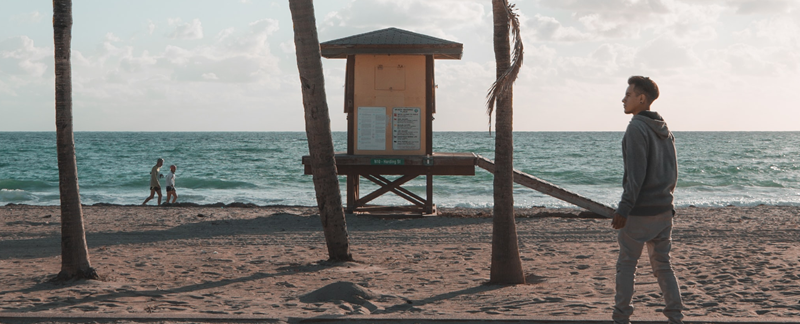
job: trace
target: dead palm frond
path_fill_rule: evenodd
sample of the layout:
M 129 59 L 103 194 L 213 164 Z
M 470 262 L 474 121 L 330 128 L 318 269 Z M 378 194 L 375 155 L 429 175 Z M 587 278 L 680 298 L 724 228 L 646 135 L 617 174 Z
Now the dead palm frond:
M 487 94 L 487 113 L 489 116 L 489 126 L 491 132 L 491 117 L 494 111 L 495 104 L 498 98 L 507 94 L 512 90 L 513 84 L 516 80 L 523 62 L 523 44 L 520 32 L 520 25 L 518 15 L 515 11 L 515 4 L 509 5 L 507 1 L 503 0 L 508 16 L 508 20 L 510 24 L 511 33 L 514 39 L 513 43 L 512 60 L 509 67 L 491 86 Z

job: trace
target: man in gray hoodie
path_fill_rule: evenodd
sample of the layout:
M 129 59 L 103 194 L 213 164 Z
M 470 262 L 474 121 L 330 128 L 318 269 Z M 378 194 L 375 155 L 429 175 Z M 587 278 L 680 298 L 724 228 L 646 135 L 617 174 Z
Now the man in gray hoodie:
M 620 249 L 617 265 L 615 304 L 612 317 L 615 323 L 629 323 L 634 308 L 631 303 L 634 290 L 634 281 L 636 266 L 646 244 L 653 273 L 656 277 L 665 301 L 664 314 L 668 319 L 668 323 L 682 323 L 682 304 L 679 286 L 670 262 L 671 236 L 674 214 L 673 193 L 677 183 L 677 162 L 674 138 L 663 119 L 657 112 L 650 110 L 651 103 L 659 96 L 658 86 L 647 77 L 633 76 L 628 79 L 629 85 L 622 100 L 625 113 L 633 115 L 622 141 L 622 148 L 624 165 L 623 192 L 619 205 L 613 217 L 612 228 L 619 229 L 618 238 Z

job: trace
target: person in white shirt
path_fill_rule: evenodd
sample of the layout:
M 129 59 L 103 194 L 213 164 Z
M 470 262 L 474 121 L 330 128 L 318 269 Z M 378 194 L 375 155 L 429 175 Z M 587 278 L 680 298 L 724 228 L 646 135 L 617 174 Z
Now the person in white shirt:
M 165 202 L 169 203 L 175 203 L 177 199 L 177 195 L 175 187 L 175 178 L 176 178 L 175 174 L 177 167 L 174 165 L 170 165 L 170 173 L 167 174 L 165 178 L 166 182 L 166 190 L 167 194 Z M 170 202 L 170 197 L 172 197 L 172 201 Z

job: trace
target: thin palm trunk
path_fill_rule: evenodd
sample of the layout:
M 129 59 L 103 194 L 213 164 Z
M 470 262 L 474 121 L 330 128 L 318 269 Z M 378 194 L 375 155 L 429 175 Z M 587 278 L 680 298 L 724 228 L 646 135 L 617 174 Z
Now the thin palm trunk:
M 55 101 L 57 144 L 57 155 L 59 174 L 59 183 L 61 206 L 61 236 L 62 266 L 59 274 L 54 279 L 58 280 L 77 279 L 81 278 L 94 279 L 98 278 L 96 271 L 91 267 L 86 240 L 81 203 L 79 192 L 72 119 L 71 66 L 70 60 L 71 50 L 72 5 L 70 0 L 53 0 L 54 13 L 53 17 L 55 70 Z
M 312 0 L 289 0 L 294 30 L 297 62 L 300 77 L 311 166 L 317 201 L 329 255 L 330 261 L 353 261 L 349 248 L 349 242 L 335 162 L 329 114 L 324 86 L 324 79 Z
M 492 260 L 490 272 L 490 283 L 515 284 L 526 283 L 519 254 L 518 241 L 515 223 L 513 192 L 513 111 L 512 102 L 513 90 L 511 85 L 499 83 L 503 77 L 512 66 L 509 41 L 509 29 L 510 25 L 509 8 L 505 0 L 493 0 L 494 38 L 494 44 L 496 64 L 497 83 L 493 87 L 502 90 L 494 96 L 496 121 L 495 150 L 494 194 L 492 250 Z

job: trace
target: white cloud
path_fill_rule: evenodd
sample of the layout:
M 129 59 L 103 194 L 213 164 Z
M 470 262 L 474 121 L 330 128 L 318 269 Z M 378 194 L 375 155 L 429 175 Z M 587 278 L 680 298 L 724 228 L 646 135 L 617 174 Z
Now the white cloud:
M 288 41 L 284 42 L 281 42 L 279 46 L 280 46 L 281 51 L 286 54 L 294 54 L 296 51 L 295 45 L 293 41 Z
M 271 54 L 268 38 L 279 29 L 277 20 L 264 19 L 250 23 L 247 29 L 240 32 L 233 28 L 227 28 L 220 31 L 214 39 L 197 46 L 167 45 L 160 51 L 142 51 L 139 55 L 133 46 L 109 33 L 106 40 L 95 53 L 88 55 L 77 51 L 74 84 L 75 97 L 91 102 L 101 102 L 113 98 L 128 105 L 146 101 L 179 101 L 175 105 L 200 105 L 200 101 L 207 105 L 233 94 L 231 89 L 256 85 L 263 91 L 279 89 L 282 77 L 278 58 Z M 177 20 L 172 20 L 170 24 L 179 26 L 186 25 Z M 216 83 L 218 88 L 212 89 L 204 84 Z M 234 103 L 246 99 L 228 98 Z M 219 95 L 219 91 L 226 91 L 226 95 Z M 217 92 L 216 97 L 210 95 Z
M 584 0 L 543 0 L 541 4 L 545 6 L 573 13 L 573 17 L 582 24 L 585 29 L 596 37 L 604 39 L 614 39 L 634 37 L 638 37 L 642 30 L 661 24 L 664 15 L 670 13 L 670 9 L 663 1 L 657 0 L 608 0 L 604 1 Z
M 640 68 L 651 71 L 660 70 L 664 71 L 685 68 L 690 68 L 698 64 L 699 60 L 690 48 L 671 35 L 663 35 L 642 46 L 636 55 L 636 62 Z
M 783 46 L 800 47 L 800 26 L 797 21 L 789 17 L 778 16 L 752 22 L 748 28 L 738 34 L 748 37 L 754 37 L 763 40 L 768 40 L 774 44 Z
M 797 5 L 796 1 L 790 0 L 729 0 L 727 4 L 735 9 L 737 14 L 747 15 L 756 14 L 763 14 L 786 13 L 792 8 Z
M 25 75 L 33 77 L 41 77 L 52 63 L 51 63 L 53 55 L 52 49 L 45 47 L 36 47 L 33 40 L 26 36 L 19 36 L 0 41 L 0 72 L 13 75 Z
M 526 34 L 530 33 L 533 40 L 536 41 L 560 41 L 573 42 L 591 40 L 593 35 L 581 31 L 574 27 L 564 27 L 556 18 L 543 16 L 536 14 L 532 19 L 526 22 L 527 26 L 523 26 L 524 29 Z
M 179 18 L 174 19 L 169 19 L 168 22 L 170 26 L 175 26 L 173 30 L 168 34 L 168 38 L 175 39 L 194 40 L 203 38 L 203 29 L 200 20 L 195 18 L 190 22 L 185 23 Z
M 758 47 L 742 43 L 737 43 L 727 48 L 721 49 L 709 50 L 706 54 L 708 63 L 712 61 L 711 68 L 722 73 L 727 73 L 738 76 L 775 76 L 789 74 L 797 75 L 798 71 L 798 60 L 800 57 L 797 52 L 793 52 L 783 51 L 774 47 Z
M 133 56 L 131 52 L 127 52 L 125 55 L 120 58 L 119 63 L 119 67 L 122 71 L 133 72 L 139 72 L 149 68 L 156 65 L 158 58 L 150 55 L 148 51 L 143 51 L 142 55 L 138 57 Z
M 105 40 L 108 42 L 117 42 L 121 41 L 121 39 L 113 34 L 112 32 L 108 32 L 105 36 Z
M 328 13 L 319 26 L 323 31 L 332 27 L 344 28 L 340 36 L 352 35 L 354 30 L 372 30 L 390 27 L 395 27 L 405 29 L 424 34 L 448 39 L 453 37 L 444 30 L 468 28 L 480 23 L 487 17 L 482 4 L 476 1 L 450 0 L 435 1 L 415 0 L 354 0 L 341 10 Z
M 147 31 L 148 29 L 148 34 L 151 35 L 153 34 L 156 28 L 156 26 L 154 22 L 150 20 L 148 20 Z
M 216 39 L 218 41 L 224 40 L 235 32 L 235 28 L 232 27 L 224 29 L 217 34 Z
M 719 26 L 719 17 L 726 8 L 723 4 L 709 1 L 682 2 L 681 0 L 614 0 L 604 1 L 582 0 L 543 0 L 543 5 L 571 15 L 553 19 L 550 25 L 551 30 L 563 30 L 561 34 L 574 35 L 581 35 L 575 40 L 584 41 L 630 40 L 652 35 L 672 34 L 685 41 L 697 41 L 710 40 L 717 37 L 716 27 Z

